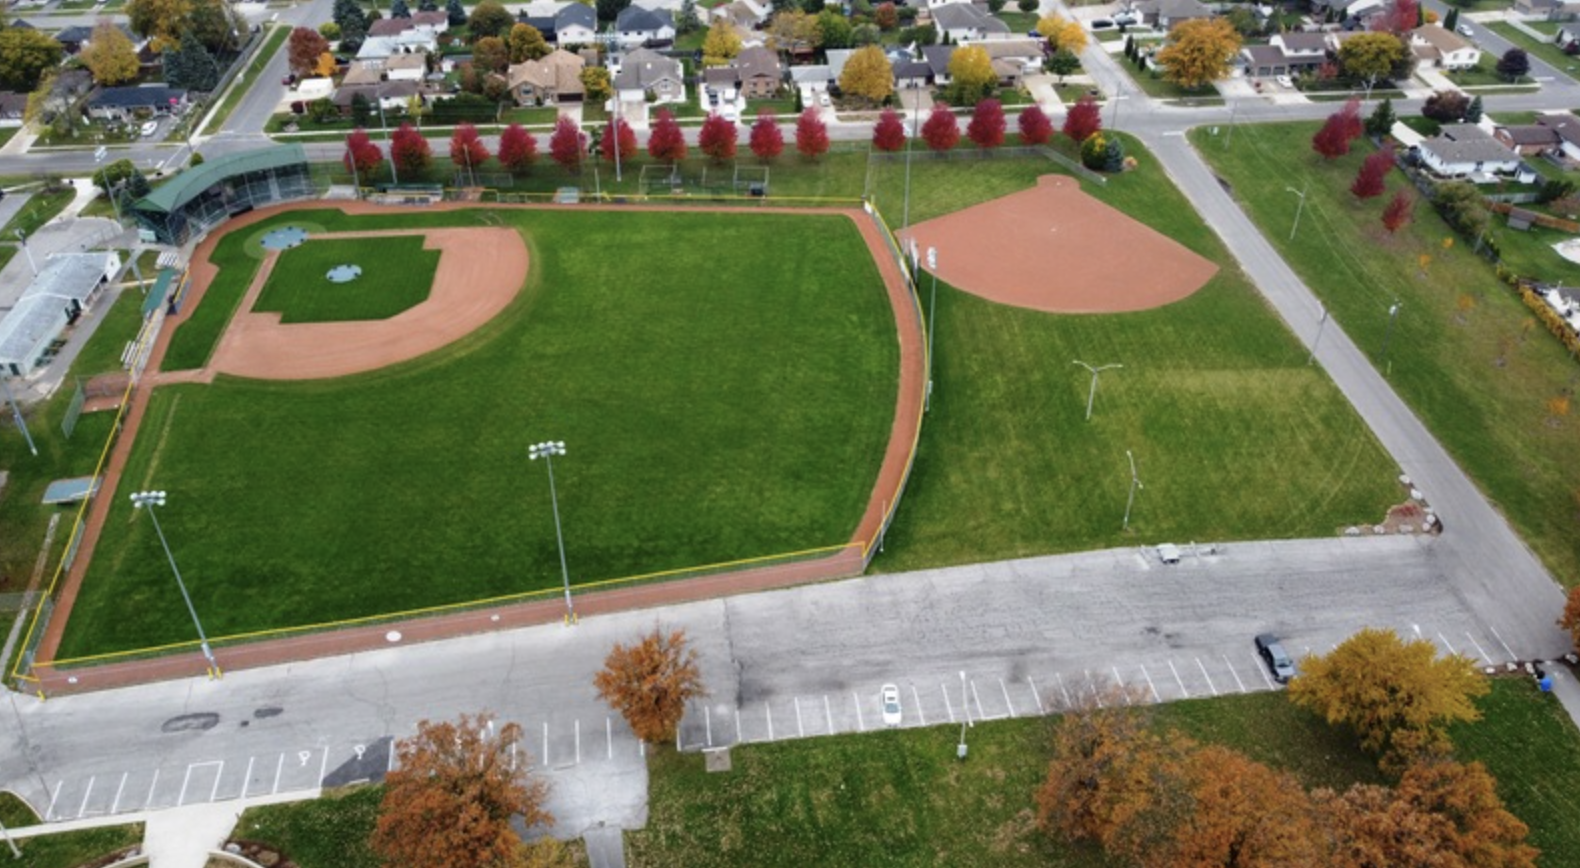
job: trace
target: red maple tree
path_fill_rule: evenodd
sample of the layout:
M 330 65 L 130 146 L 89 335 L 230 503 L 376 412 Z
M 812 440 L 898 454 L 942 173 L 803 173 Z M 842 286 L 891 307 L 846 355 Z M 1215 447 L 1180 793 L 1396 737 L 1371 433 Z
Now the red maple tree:
M 1394 233 L 1412 220 L 1414 200 L 1406 190 L 1399 190 L 1384 209 L 1382 216 L 1383 225 L 1390 233 Z
M 806 159 L 814 160 L 829 150 L 829 138 L 826 125 L 820 118 L 816 109 L 809 106 L 798 118 L 796 129 L 796 147 L 799 154 Z
M 1329 160 L 1348 154 L 1353 136 L 1349 135 L 1350 123 L 1344 109 L 1329 116 L 1317 133 L 1312 138 L 1312 148 Z
M 600 141 L 600 149 L 603 159 L 608 162 L 613 162 L 617 153 L 621 161 L 628 161 L 636 155 L 638 144 L 635 132 L 623 117 L 611 121 L 604 129 Z
M 1018 119 L 1017 125 L 1022 141 L 1027 144 L 1034 145 L 1044 145 L 1052 138 L 1053 132 L 1052 122 L 1044 112 L 1035 104 L 1023 110 Z
M 942 102 L 937 102 L 933 106 L 928 118 L 923 125 L 921 134 L 930 149 L 939 152 L 948 151 L 958 143 L 960 136 L 957 120 L 947 104 Z
M 687 148 L 683 132 L 668 109 L 660 109 L 656 114 L 651 130 L 647 150 L 652 159 L 674 163 L 686 158 Z
M 459 167 L 474 170 L 489 158 L 490 154 L 480 138 L 475 126 L 469 123 L 461 123 L 455 129 L 452 135 L 450 146 L 450 156 L 453 163 Z
M 1371 30 L 1391 33 L 1396 36 L 1403 36 L 1416 28 L 1420 20 L 1419 5 L 1417 0 L 1393 0 L 1381 15 L 1375 15 L 1371 20 Z
M 1363 200 L 1377 196 L 1385 192 L 1387 174 L 1393 164 L 1393 154 L 1388 151 L 1377 151 L 1368 156 L 1359 171 L 1350 189 L 1355 196 Z
M 907 136 L 904 122 L 898 112 L 891 108 L 886 108 L 881 114 L 874 126 L 872 144 L 875 149 L 886 152 L 898 152 L 904 148 Z
M 735 124 L 717 113 L 711 113 L 704 122 L 699 133 L 698 148 L 718 165 L 735 156 L 738 138 L 738 130 Z
M 342 160 L 348 171 L 355 171 L 358 184 L 365 184 L 382 163 L 384 158 L 381 149 L 371 141 L 366 131 L 359 127 L 347 136 L 346 143 L 346 150 Z
M 509 171 L 517 173 L 528 171 L 537 158 L 537 142 L 534 136 L 518 123 L 512 123 L 502 132 L 497 157 L 499 163 Z
M 772 111 L 764 109 L 759 115 L 750 132 L 749 145 L 752 152 L 759 160 L 765 163 L 771 162 L 782 153 L 784 145 L 783 134 L 779 127 L 777 117 Z
M 390 157 L 398 171 L 404 173 L 417 173 L 426 170 L 432 162 L 432 155 L 429 143 L 409 122 L 403 122 L 393 135 L 390 147 Z
M 1092 135 L 1100 131 L 1102 127 L 1100 109 L 1093 97 L 1085 94 L 1069 110 L 1062 128 L 1063 133 L 1077 143 L 1083 143 Z
M 579 171 L 584 155 L 586 138 L 576 123 L 566 116 L 561 116 L 558 120 L 550 140 L 550 153 L 553 160 L 568 171 L 573 172 Z
M 1000 100 L 988 98 L 978 102 L 966 130 L 967 137 L 980 149 L 993 149 L 1003 144 L 1007 123 Z

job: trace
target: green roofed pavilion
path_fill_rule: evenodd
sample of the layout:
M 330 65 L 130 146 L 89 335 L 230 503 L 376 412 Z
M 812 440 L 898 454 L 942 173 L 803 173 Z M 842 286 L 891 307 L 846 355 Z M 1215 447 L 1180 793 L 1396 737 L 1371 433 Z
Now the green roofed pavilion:
M 133 205 L 130 212 L 140 226 L 153 231 L 159 242 L 179 245 L 230 217 L 267 204 L 315 196 L 304 148 L 298 143 L 226 155 L 182 171 Z

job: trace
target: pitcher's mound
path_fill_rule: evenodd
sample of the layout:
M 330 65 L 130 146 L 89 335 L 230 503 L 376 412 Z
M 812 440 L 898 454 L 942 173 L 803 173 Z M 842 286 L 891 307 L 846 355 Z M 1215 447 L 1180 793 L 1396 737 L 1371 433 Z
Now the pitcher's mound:
M 914 238 L 920 250 L 937 248 L 937 275 L 957 288 L 995 302 L 1056 313 L 1126 312 L 1156 308 L 1184 298 L 1201 288 L 1217 272 L 1217 266 L 1168 237 L 1083 192 L 1074 178 L 1052 175 L 1041 177 L 1036 187 L 915 225 L 901 237 Z

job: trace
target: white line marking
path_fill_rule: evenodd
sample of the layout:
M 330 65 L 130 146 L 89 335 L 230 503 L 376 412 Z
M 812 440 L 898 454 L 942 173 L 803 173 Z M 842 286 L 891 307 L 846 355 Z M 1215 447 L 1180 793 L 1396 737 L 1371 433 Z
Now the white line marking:
M 118 813 L 118 807 L 126 782 L 128 778 L 129 772 L 124 772 L 117 789 L 110 811 L 112 815 Z
M 156 768 L 152 777 L 146 799 L 143 808 L 145 811 L 150 809 L 156 790 L 157 784 L 159 779 L 160 771 Z
M 969 683 L 973 699 L 975 700 L 978 710 L 978 720 L 988 720 L 983 709 L 978 692 L 973 679 Z
M 922 707 L 917 688 L 913 681 L 912 686 L 913 692 L 913 698 L 917 707 L 919 718 L 923 727 L 927 725 L 924 711 Z
M 327 776 L 327 768 L 328 756 L 330 748 L 327 744 L 323 749 L 320 773 L 318 778 L 317 785 L 321 787 L 323 779 Z
M 799 705 L 799 701 L 798 697 L 793 697 L 793 701 L 797 722 L 798 736 L 804 738 L 805 736 L 802 714 Z
M 1116 665 L 1112 669 L 1116 679 L 1116 682 L 1119 687 L 1120 693 L 1127 707 L 1132 704 L 1128 691 L 1125 687 L 1125 683 L 1121 676 Z
M 1226 664 L 1230 669 L 1233 676 L 1242 694 L 1244 694 L 1248 692 L 1245 686 L 1226 654 L 1223 657 Z
M 1191 695 L 1185 686 L 1178 672 L 1171 659 L 1167 662 L 1185 698 L 1191 698 Z
M 1457 655 L 1458 653 L 1454 646 L 1438 631 L 1437 635 L 1440 641 L 1449 649 L 1451 654 Z
M 705 735 L 707 746 L 712 747 L 713 745 L 711 727 L 711 715 L 709 707 L 704 705 L 705 727 Z
M 853 702 L 858 719 L 858 729 L 861 733 L 865 731 L 864 724 L 860 708 L 859 698 L 857 693 L 853 690 L 852 694 Z
M 1489 625 L 1488 628 L 1505 650 L 1509 656 L 1509 661 L 1518 660 L 1518 657 L 1501 637 L 1496 628 Z
M 510 768 L 513 772 L 517 767 L 517 742 L 512 742 L 510 746 Z
M 183 783 L 176 803 L 176 807 L 181 807 L 184 803 L 184 799 L 192 767 L 190 763 L 186 769 L 183 779 Z
M 825 713 L 828 723 L 828 728 L 829 734 L 834 734 L 834 724 L 832 716 L 831 705 L 827 694 L 824 694 Z
M 387 761 L 386 774 L 392 773 L 395 767 L 395 762 L 397 753 L 395 743 L 393 737 L 391 737 L 389 746 L 387 750 Z
M 250 756 L 244 775 L 243 786 L 238 796 L 241 799 L 245 799 L 250 783 L 252 773 L 254 766 L 254 758 Z
M 1004 696 L 1010 717 L 1016 716 L 1007 686 L 1002 678 L 998 678 Z
M 1144 665 L 1141 665 L 1140 668 L 1143 674 L 1144 678 L 1148 684 L 1155 704 L 1161 703 L 1160 697 L 1154 683 Z
M 579 718 L 575 718 L 574 723 L 575 749 L 575 764 L 578 765 L 581 763 L 581 742 L 580 735 Z
M 735 743 L 739 744 L 744 742 L 744 736 L 740 719 L 740 712 L 739 705 L 733 709 L 736 733 L 736 739 Z
M 950 701 L 946 687 L 941 682 L 940 689 L 946 704 L 946 710 L 950 724 L 955 723 L 955 716 L 952 707 L 952 702 Z
M 1466 636 L 1476 648 L 1482 660 L 1491 665 L 1492 661 L 1490 657 L 1475 639 L 1473 635 L 1468 631 L 1466 631 Z
M 224 771 L 224 762 L 219 760 L 219 769 L 216 774 L 215 780 L 211 792 L 209 802 L 213 802 L 217 799 L 217 795 Z
M 1214 696 L 1218 696 L 1219 694 L 1208 673 L 1204 666 L 1198 657 L 1194 658 L 1208 683 L 1211 690 Z
M 63 786 L 63 780 L 58 781 L 51 798 L 49 805 L 43 818 L 45 822 L 51 821 L 55 804 Z
M 282 770 L 283 772 L 283 761 L 286 755 L 282 752 L 279 756 L 276 773 L 272 790 L 272 794 L 278 794 L 280 785 Z
M 1038 709 L 1039 715 L 1046 715 L 1046 711 L 1041 700 L 1039 691 L 1034 681 L 1028 675 L 1027 681 Z
M 85 816 L 87 808 L 96 779 L 96 775 L 91 775 L 84 792 L 84 795 L 80 804 L 77 818 L 79 819 Z
M 765 709 L 768 731 L 768 741 L 774 741 L 773 727 L 771 713 L 771 707 L 765 703 Z
M 1087 687 L 1088 690 L 1099 709 L 1104 708 L 1101 697 L 1092 680 L 1090 670 L 1083 670 L 1085 674 Z
M 1255 669 L 1261 676 L 1269 689 L 1277 689 L 1260 657 L 1257 657 L 1255 664 Z
M 1066 709 L 1073 709 L 1074 705 L 1071 700 L 1070 696 L 1062 680 L 1062 675 L 1056 671 L 1056 679 L 1058 682 L 1060 690 L 1064 700 Z
M 1417 638 L 1423 638 L 1421 629 L 1418 624 L 1411 624 L 1412 628 Z

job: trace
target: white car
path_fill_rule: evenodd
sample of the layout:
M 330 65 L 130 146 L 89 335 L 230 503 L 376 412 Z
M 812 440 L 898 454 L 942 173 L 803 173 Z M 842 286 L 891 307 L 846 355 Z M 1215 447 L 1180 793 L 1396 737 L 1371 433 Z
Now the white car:
M 1474 35 L 1471 27 L 1467 24 L 1459 24 L 1456 29 L 1459 34 L 1466 37 L 1471 37 Z
M 1288 89 L 1293 89 L 1293 83 L 1291 78 L 1286 75 L 1275 76 L 1276 83 L 1281 87 Z
M 880 691 L 883 719 L 885 726 L 890 727 L 898 727 L 902 720 L 902 709 L 899 690 L 895 684 L 884 684 Z
M 158 122 L 150 120 L 142 124 L 140 128 L 140 136 L 147 137 L 154 135 L 158 127 Z

